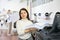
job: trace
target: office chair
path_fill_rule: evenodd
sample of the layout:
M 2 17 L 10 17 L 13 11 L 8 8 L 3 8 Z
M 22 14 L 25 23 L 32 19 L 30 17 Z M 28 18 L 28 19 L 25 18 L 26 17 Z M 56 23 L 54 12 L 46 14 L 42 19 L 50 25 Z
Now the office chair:
M 53 24 L 52 26 L 48 27 L 47 26 L 43 29 L 38 32 L 35 33 L 36 37 L 36 40 L 60 40 L 60 12 L 56 12 L 56 13 Z
M 49 36 L 52 38 L 50 39 L 56 40 L 60 40 L 60 12 L 56 12 L 56 13 L 53 25 L 52 24 L 52 28 L 49 32 Z
M 14 35 L 18 35 L 17 32 L 16 26 L 16 22 L 14 22 L 13 27 L 15 29 L 12 30 L 13 34 Z

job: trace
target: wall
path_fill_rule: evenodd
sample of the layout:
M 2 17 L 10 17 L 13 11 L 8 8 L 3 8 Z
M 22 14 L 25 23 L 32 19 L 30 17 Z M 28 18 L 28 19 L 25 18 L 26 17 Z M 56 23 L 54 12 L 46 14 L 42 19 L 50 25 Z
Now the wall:
M 27 5 L 27 2 L 25 1 L 21 3 L 20 4 L 19 0 L 13 0 L 9 1 L 5 0 L 1 0 L 0 3 L 0 9 L 1 11 L 4 7 L 6 10 L 10 9 L 15 11 L 19 11 L 20 8 L 24 7 L 24 9 Z

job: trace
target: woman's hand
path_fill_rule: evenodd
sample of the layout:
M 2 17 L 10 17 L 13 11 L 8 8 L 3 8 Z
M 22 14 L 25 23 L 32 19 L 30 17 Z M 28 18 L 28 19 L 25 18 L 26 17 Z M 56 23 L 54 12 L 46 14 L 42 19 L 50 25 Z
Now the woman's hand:
M 33 27 L 29 29 L 32 30 L 30 31 L 34 32 L 38 30 L 39 29 Z
M 26 33 L 31 32 L 35 32 L 39 29 L 35 28 L 31 27 L 33 28 L 29 28 L 24 31 Z
M 28 33 L 32 31 L 29 29 L 25 29 L 25 31 L 23 32 Z

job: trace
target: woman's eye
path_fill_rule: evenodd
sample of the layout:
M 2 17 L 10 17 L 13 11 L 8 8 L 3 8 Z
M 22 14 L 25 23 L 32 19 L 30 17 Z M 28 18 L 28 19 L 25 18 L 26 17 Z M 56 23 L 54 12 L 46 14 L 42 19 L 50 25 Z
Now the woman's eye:
M 25 11 L 24 14 L 26 14 Z
M 23 14 L 22 12 L 21 14 Z

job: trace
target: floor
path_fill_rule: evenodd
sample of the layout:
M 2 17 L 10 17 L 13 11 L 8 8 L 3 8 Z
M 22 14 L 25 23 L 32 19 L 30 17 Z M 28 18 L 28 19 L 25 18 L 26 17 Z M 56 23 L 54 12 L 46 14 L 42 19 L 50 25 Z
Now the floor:
M 16 36 L 15 34 L 10 36 L 11 35 L 7 35 L 7 33 L 8 31 L 3 29 L 2 31 L 0 28 L 0 40 L 18 40 L 17 34 Z

